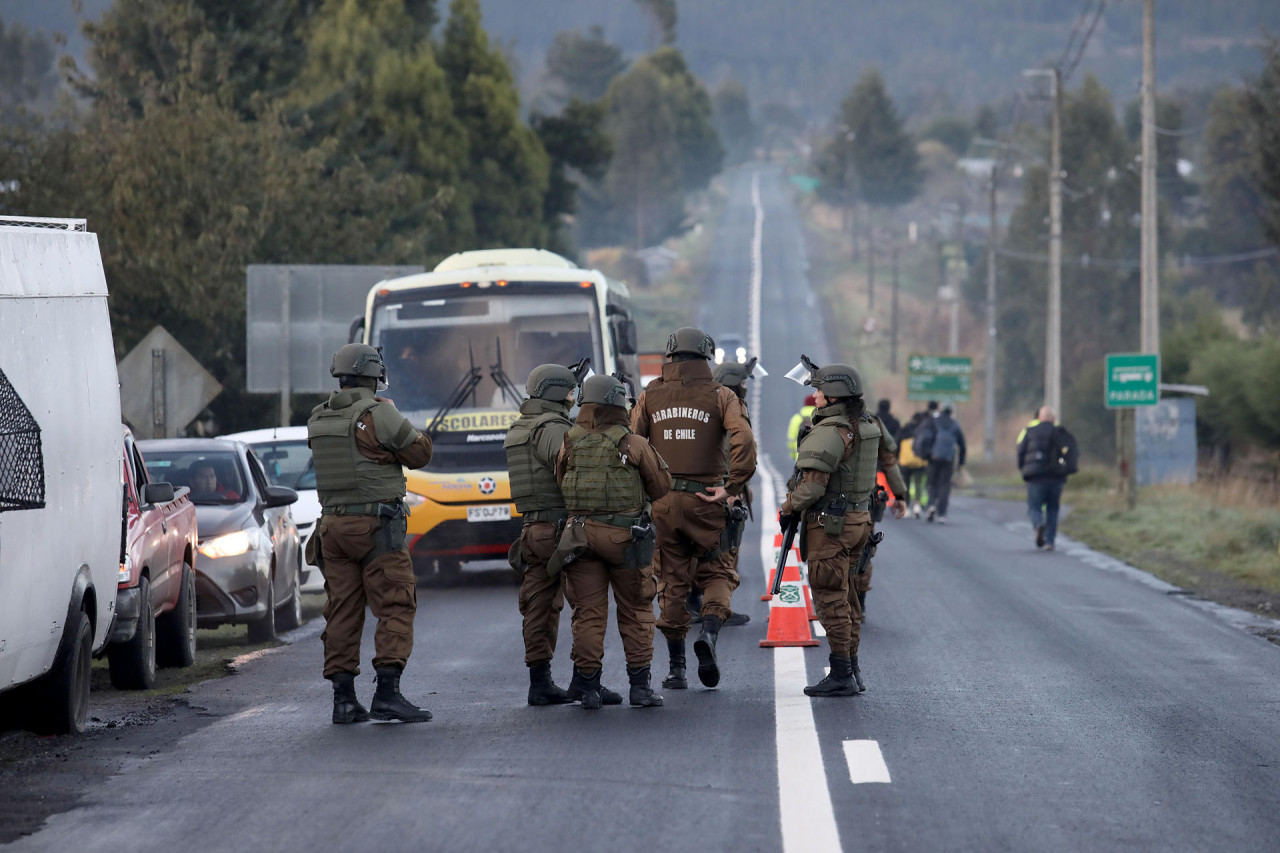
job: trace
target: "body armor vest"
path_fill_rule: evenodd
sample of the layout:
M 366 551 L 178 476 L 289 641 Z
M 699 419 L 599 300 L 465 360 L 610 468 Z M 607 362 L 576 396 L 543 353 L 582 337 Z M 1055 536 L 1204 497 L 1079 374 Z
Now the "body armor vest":
M 373 391 L 360 388 L 340 391 L 332 395 L 329 401 L 313 410 L 308 422 L 308 437 L 313 456 L 318 497 L 323 507 L 397 500 L 405 496 L 406 482 L 402 466 L 398 464 L 381 464 L 367 458 L 359 450 L 355 437 L 358 419 L 371 409 L 375 411 L 375 432 L 378 428 L 376 410 L 384 405 L 375 400 Z
M 538 459 L 535 450 L 541 430 L 549 424 L 557 422 L 569 428 L 572 424 L 563 405 L 533 398 L 521 405 L 522 416 L 509 427 L 504 443 L 510 480 L 510 493 L 518 512 L 523 515 L 534 511 L 563 509 L 565 505 L 560 486 L 555 477 L 554 468 Z
M 693 361 L 664 364 L 662 378 L 653 381 L 645 388 L 645 409 L 650 421 L 649 442 L 668 464 L 672 475 L 676 477 L 723 480 L 729 469 L 727 455 L 720 452 L 726 432 L 721 419 L 719 395 L 723 387 L 712 381 L 710 367 L 704 361 Z
M 852 503 L 860 503 L 868 500 L 875 486 L 879 444 L 881 431 L 874 421 L 867 417 L 860 418 L 855 425 L 841 414 L 815 418 L 813 431 L 804 444 L 814 443 L 819 445 L 833 443 L 818 431 L 839 430 L 857 432 L 852 453 L 837 462 L 828 482 L 825 496 L 830 499 L 843 495 Z M 843 438 L 838 438 L 839 443 L 843 444 Z M 805 456 L 803 446 L 800 455 Z
M 598 432 L 590 432 L 576 424 L 569 432 L 566 440 L 570 445 L 564 478 L 560 485 L 565 503 L 572 514 L 602 514 L 632 512 L 643 507 L 646 498 L 639 471 L 623 461 L 619 446 L 622 439 L 632 431 L 627 427 L 620 425 L 609 426 Z

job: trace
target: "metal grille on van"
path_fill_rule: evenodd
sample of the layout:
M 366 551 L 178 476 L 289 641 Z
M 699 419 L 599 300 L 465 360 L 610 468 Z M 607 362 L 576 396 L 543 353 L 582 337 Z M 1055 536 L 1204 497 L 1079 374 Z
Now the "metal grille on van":
M 500 441 L 482 445 L 448 444 L 437 443 L 434 447 L 432 458 L 426 470 L 437 472 L 506 470 L 507 465 L 506 454 Z

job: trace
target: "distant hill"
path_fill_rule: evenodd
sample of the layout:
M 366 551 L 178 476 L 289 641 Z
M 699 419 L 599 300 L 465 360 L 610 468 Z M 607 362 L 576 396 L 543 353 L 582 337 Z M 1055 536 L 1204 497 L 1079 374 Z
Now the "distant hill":
M 877 64 L 905 112 L 920 114 L 954 109 L 964 113 L 1014 92 L 1022 69 L 1059 59 L 1084 0 L 685 0 L 679 3 L 678 41 L 695 71 L 714 84 L 729 74 L 745 82 L 754 104 L 770 100 L 787 101 L 818 118 L 827 117 L 863 68 Z M 1160 89 L 1193 88 L 1239 80 L 1241 74 L 1262 66 L 1256 46 L 1264 28 L 1280 32 L 1280 4 L 1272 0 L 1157 0 L 1157 69 Z M 536 71 L 555 31 L 600 24 L 608 37 L 633 54 L 649 49 L 655 34 L 632 0 L 482 0 L 489 31 L 511 43 L 526 75 Z M 1122 102 L 1135 96 L 1141 75 L 1141 3 L 1136 0 L 1112 0 L 1094 34 L 1078 75 L 1092 70 Z
M 880 68 L 905 114 L 918 116 L 953 111 L 962 113 L 1009 95 L 1019 83 L 1020 70 L 1057 60 L 1085 3 L 1081 0 L 680 0 L 678 42 L 695 70 L 713 85 L 729 75 L 743 81 L 756 105 L 770 100 L 788 102 L 816 118 L 826 118 L 860 72 L 872 63 Z M 1256 46 L 1264 29 L 1280 33 L 1280 3 L 1275 0 L 1157 0 L 1157 70 L 1162 91 L 1232 82 L 1261 66 Z M 482 0 L 488 28 L 517 59 L 527 92 L 535 94 L 543 56 L 556 31 L 598 25 L 630 54 L 642 54 L 655 44 L 656 34 L 633 0 Z M 1141 73 L 1140 42 L 1141 3 L 1136 0 L 1111 0 L 1079 70 L 1094 72 L 1122 103 L 1135 96 Z M 0 0 L 0 18 L 36 29 L 71 32 L 70 53 L 83 54 L 71 0 Z M 84 0 L 85 15 L 96 18 L 111 0 Z M 447 14 L 448 0 L 439 0 L 441 15 Z

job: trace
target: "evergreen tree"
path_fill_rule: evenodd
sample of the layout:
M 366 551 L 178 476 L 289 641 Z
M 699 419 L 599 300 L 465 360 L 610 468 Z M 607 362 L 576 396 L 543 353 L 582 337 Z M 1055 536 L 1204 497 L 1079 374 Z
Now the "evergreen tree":
M 55 69 L 55 53 L 52 43 L 41 33 L 31 33 L 21 25 L 6 26 L 0 17 L 0 123 L 16 122 L 20 110 L 48 105 L 59 83 Z
M 591 27 L 586 36 L 575 30 L 557 32 L 546 56 L 546 69 L 553 82 L 556 96 L 562 100 L 579 99 L 585 101 L 594 101 L 603 97 L 611 81 L 626 69 L 627 63 L 620 47 L 607 41 L 601 28 L 597 25 Z
M 549 186 L 544 201 L 544 220 L 555 247 L 564 251 L 568 249 L 562 228 L 565 218 L 577 211 L 577 193 L 580 183 L 594 184 L 602 179 L 612 156 L 612 143 L 604 128 L 606 115 L 603 102 L 587 103 L 574 98 L 558 116 L 533 115 L 530 121 L 551 161 Z
M 549 183 L 550 162 L 535 132 L 520 120 L 518 96 L 508 64 L 500 52 L 490 48 L 488 38 L 481 25 L 481 12 L 478 0 L 453 0 L 445 27 L 441 58 L 455 112 L 470 144 L 464 173 L 470 204 L 455 213 L 474 230 L 476 247 L 541 246 L 548 240 L 544 220 L 544 199 Z
M 683 187 L 688 193 L 704 189 L 723 166 L 724 152 L 712 121 L 711 99 L 702 83 L 689 69 L 682 53 L 674 47 L 664 47 L 645 57 L 637 64 L 653 68 L 660 76 L 664 100 L 675 124 L 675 142 L 680 153 Z
M 676 0 L 636 0 L 637 4 L 650 16 L 655 30 L 661 37 L 661 44 L 665 46 L 673 45 L 676 39 L 677 21 L 678 17 Z
M 727 150 L 729 162 L 738 163 L 750 159 L 754 151 L 756 130 L 751 117 L 749 99 L 745 87 L 738 81 L 731 78 L 724 81 L 713 96 L 714 124 L 720 140 Z
M 891 207 L 906 203 L 916 196 L 922 183 L 922 175 L 914 143 L 903 127 L 878 71 L 871 69 L 863 75 L 843 102 L 840 113 L 841 123 L 848 132 L 838 135 L 837 149 L 856 172 L 860 197 L 870 205 Z
M 1250 80 L 1247 89 L 1247 105 L 1252 120 L 1258 184 L 1263 200 L 1263 225 L 1272 243 L 1280 243 L 1280 38 L 1270 38 L 1264 49 L 1265 65 L 1262 71 Z
M 470 189 L 463 177 L 469 155 L 467 131 L 455 115 L 447 75 L 436 61 L 435 50 L 402 0 L 326 0 L 308 30 L 307 59 L 290 99 L 305 116 L 309 127 L 308 146 L 331 140 L 334 166 L 360 161 L 380 180 L 405 184 L 408 200 L 380 244 L 385 259 L 423 262 L 471 244 L 475 238 Z

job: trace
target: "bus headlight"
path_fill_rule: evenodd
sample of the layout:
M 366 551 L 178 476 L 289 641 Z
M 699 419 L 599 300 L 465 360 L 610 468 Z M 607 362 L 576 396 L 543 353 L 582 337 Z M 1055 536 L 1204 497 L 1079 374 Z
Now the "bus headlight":
M 723 348 L 717 346 L 715 350 L 715 363 L 719 364 L 723 362 L 725 354 Z

